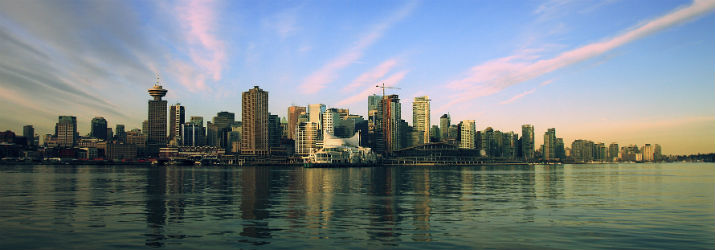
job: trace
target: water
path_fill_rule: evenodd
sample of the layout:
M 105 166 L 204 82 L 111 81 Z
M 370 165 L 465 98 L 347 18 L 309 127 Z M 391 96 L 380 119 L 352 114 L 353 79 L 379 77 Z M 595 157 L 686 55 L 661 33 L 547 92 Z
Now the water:
M 0 249 L 57 248 L 257 248 L 261 249 L 326 248 L 346 249 L 367 248 L 432 249 L 474 248 L 603 249 L 715 249 L 715 166 L 710 163 L 672 163 L 668 164 L 625 164 L 538 166 L 488 166 L 444 168 L 414 167 L 319 169 L 272 167 L 221 168 L 108 166 L 0 166 Z

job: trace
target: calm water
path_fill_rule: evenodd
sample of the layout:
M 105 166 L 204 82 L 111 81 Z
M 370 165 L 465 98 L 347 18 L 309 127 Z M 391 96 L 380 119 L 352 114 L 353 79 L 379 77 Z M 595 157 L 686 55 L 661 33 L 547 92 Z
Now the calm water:
M 0 249 L 30 248 L 270 248 L 421 248 L 587 248 L 626 248 L 715 249 L 715 165 L 706 163 L 675 163 L 670 164 L 571 165 L 557 166 L 505 166 L 440 168 L 418 167 L 333 169 L 274 168 L 264 167 L 227 168 L 103 166 L 0 166 Z

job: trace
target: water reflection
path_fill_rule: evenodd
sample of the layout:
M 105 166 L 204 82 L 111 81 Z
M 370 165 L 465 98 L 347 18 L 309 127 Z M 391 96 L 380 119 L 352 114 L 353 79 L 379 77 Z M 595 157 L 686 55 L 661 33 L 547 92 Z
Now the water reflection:
M 572 248 L 578 246 L 589 248 L 669 248 L 673 247 L 706 248 L 714 243 L 713 173 L 711 164 L 687 168 L 668 165 L 568 165 L 564 166 L 495 166 L 427 168 L 409 167 L 336 169 L 316 169 L 265 167 L 228 168 L 95 166 L 19 166 L 0 169 L 0 241 L 9 248 L 69 247 L 82 242 L 91 242 L 86 247 L 229 248 L 326 248 L 466 248 L 472 247 L 497 248 L 541 247 L 548 248 Z M 610 242 L 598 241 L 607 237 Z

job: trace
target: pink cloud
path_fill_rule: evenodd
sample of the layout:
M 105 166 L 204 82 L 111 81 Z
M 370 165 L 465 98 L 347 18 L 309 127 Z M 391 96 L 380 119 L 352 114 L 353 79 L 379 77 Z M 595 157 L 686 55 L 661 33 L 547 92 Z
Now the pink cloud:
M 337 57 L 331 60 L 320 68 L 306 77 L 299 87 L 302 92 L 308 94 L 312 94 L 318 92 L 336 79 L 340 70 L 355 62 L 363 56 L 364 50 L 380 39 L 387 30 L 397 22 L 405 18 L 415 8 L 415 3 L 411 2 L 400 9 L 383 22 L 378 24 L 369 32 L 363 36 L 354 44 Z
M 507 100 L 500 102 L 502 105 L 511 103 L 527 95 L 534 93 L 536 90 L 536 88 L 529 90 L 518 94 Z
M 383 62 L 379 65 L 372 69 L 362 74 L 348 85 L 343 88 L 343 92 L 353 91 L 360 87 L 367 84 L 367 85 L 374 84 L 380 79 L 386 75 L 393 67 L 397 65 L 397 60 L 393 58 L 394 59 L 389 59 Z
M 677 24 L 690 20 L 715 8 L 715 1 L 701 0 L 696 0 L 691 5 L 677 9 L 665 15 L 649 21 L 637 26 L 633 29 L 622 34 L 602 41 L 586 45 L 560 54 L 553 58 L 537 60 L 539 58 L 534 55 L 534 51 L 521 51 L 513 55 L 489 61 L 473 67 L 467 72 L 465 77 L 448 83 L 445 87 L 459 91 L 450 102 L 439 109 L 445 109 L 455 104 L 468 101 L 476 98 L 495 94 L 507 87 L 533 79 L 562 68 L 603 54 L 615 48 Z
M 187 0 L 180 3 L 175 9 L 183 30 L 185 38 L 189 43 L 188 53 L 191 60 L 202 72 L 207 72 L 213 81 L 217 81 L 221 79 L 223 67 L 227 60 L 225 43 L 215 35 L 216 17 L 218 16 L 216 2 L 212 0 Z M 200 90 L 205 89 L 205 82 L 193 82 L 193 90 Z M 207 78 L 202 76 L 193 76 L 196 78 Z
M 367 100 L 368 96 L 375 93 L 379 91 L 379 89 L 375 87 L 377 85 L 368 85 L 363 91 L 357 94 L 342 100 L 336 105 L 341 106 L 350 104 Z M 378 80 L 380 83 L 384 83 L 386 87 L 387 86 L 394 86 L 404 79 L 408 71 L 402 71 L 395 73 L 386 78 Z

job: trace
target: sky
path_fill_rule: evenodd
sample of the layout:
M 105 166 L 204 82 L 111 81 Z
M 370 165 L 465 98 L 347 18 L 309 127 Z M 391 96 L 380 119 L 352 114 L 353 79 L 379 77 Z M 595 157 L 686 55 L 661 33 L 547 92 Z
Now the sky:
M 662 144 L 664 154 L 715 153 L 715 1 L 640 0 L 462 1 L 120 1 L 24 1 L 0 0 L 0 130 L 22 131 L 22 125 L 33 124 L 38 134 L 52 133 L 59 114 L 77 116 L 80 134 L 88 134 L 92 117 L 105 116 L 110 126 L 125 124 L 127 129 L 140 128 L 147 115 L 148 90 L 155 82 L 158 73 L 169 104 L 182 103 L 188 116 L 202 116 L 208 121 L 220 111 L 234 112 L 240 120 L 241 93 L 257 85 L 269 92 L 269 112 L 285 117 L 288 106 L 321 103 L 365 116 L 367 112 L 367 95 L 381 93 L 377 83 L 399 88 L 385 91 L 389 94 L 398 94 L 402 102 L 402 118 L 412 124 L 412 101 L 417 95 L 431 97 L 431 124 L 439 124 L 439 116 L 449 112 L 453 123 L 463 120 L 475 120 L 479 131 L 487 127 L 521 134 L 521 124 L 534 124 L 537 144 L 541 144 L 547 128 L 556 128 L 557 137 L 563 137 L 568 147 L 575 138 L 624 145 Z

